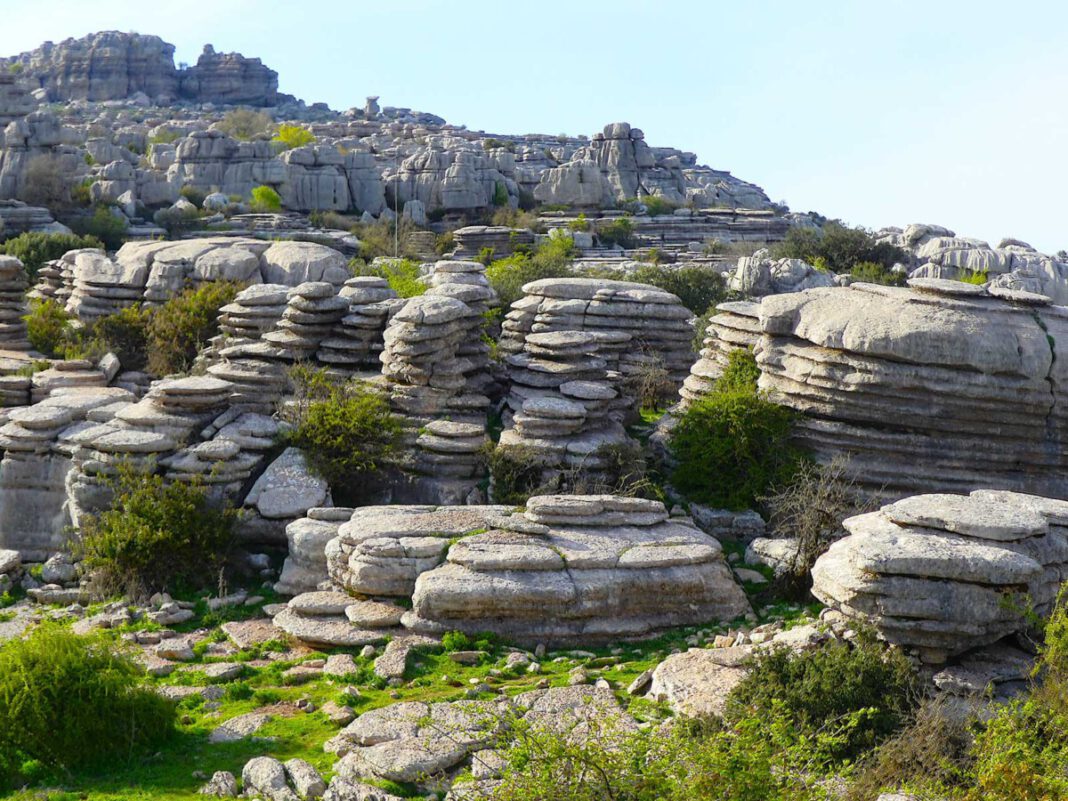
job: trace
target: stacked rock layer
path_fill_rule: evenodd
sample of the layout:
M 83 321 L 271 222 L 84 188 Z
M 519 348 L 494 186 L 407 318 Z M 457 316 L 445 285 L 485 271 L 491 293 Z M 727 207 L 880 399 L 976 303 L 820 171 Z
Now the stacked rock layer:
M 755 352 L 761 372 L 759 384 L 773 399 L 802 413 L 796 436 L 823 462 L 843 453 L 851 458 L 849 468 L 862 488 L 892 497 L 927 491 L 968 491 L 977 487 L 993 487 L 1068 499 L 1068 406 L 1063 395 L 1068 387 L 1068 361 L 1056 354 L 1068 351 L 1068 309 L 1051 305 L 1041 296 L 933 279 L 912 280 L 909 289 L 862 284 L 764 298 L 760 308 L 761 339 Z
M 492 631 L 519 642 L 584 643 L 645 634 L 666 627 L 733 618 L 750 611 L 745 596 L 732 577 L 718 542 L 703 533 L 686 518 L 671 519 L 660 502 L 612 496 L 535 496 L 521 515 L 503 507 L 367 507 L 357 510 L 326 548 L 331 579 L 351 592 L 369 596 L 412 597 L 412 609 L 401 619 L 405 627 L 424 633 L 454 629 L 470 632 Z
M 967 496 L 939 494 L 913 496 L 844 522 L 849 535 L 833 545 L 813 566 L 813 592 L 820 600 L 846 614 L 869 621 L 889 642 L 917 649 L 924 661 L 939 662 L 969 649 L 992 643 L 1027 626 L 1024 610 L 1032 607 L 1039 615 L 1048 613 L 1068 572 L 1068 502 L 999 490 L 977 490 Z
M 740 349 L 753 349 L 760 340 L 759 304 L 749 301 L 721 303 L 716 308 L 718 313 L 709 321 L 699 358 L 693 365 L 679 392 L 683 402 L 691 402 L 710 392 L 714 383 L 722 374 L 729 362 L 730 352 Z

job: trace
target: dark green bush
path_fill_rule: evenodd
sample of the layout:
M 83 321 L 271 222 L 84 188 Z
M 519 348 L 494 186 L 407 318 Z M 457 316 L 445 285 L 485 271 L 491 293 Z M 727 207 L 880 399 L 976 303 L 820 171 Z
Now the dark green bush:
M 355 505 L 371 491 L 375 473 L 386 466 L 396 451 L 402 433 L 400 421 L 391 413 L 388 401 L 378 392 L 356 381 L 341 385 L 331 383 L 320 371 L 307 380 L 306 401 L 299 405 L 295 413 L 294 428 L 287 438 L 288 443 L 303 450 L 311 467 L 328 481 L 336 502 Z
M 803 456 L 789 442 L 794 416 L 792 410 L 769 401 L 756 390 L 756 367 L 747 351 L 737 351 L 730 366 L 711 393 L 688 407 L 671 433 L 670 448 L 676 462 L 671 482 L 690 499 L 716 507 L 739 510 L 751 508 L 773 487 L 788 483 Z
M 81 237 L 73 234 L 54 233 L 25 232 L 0 244 L 0 253 L 18 258 L 22 261 L 32 283 L 35 279 L 38 271 L 46 262 L 60 258 L 68 251 L 85 248 L 103 248 L 103 242 L 92 236 Z
M 199 213 L 196 209 L 187 207 L 169 207 L 157 210 L 153 216 L 154 223 L 167 231 L 168 235 L 173 237 L 197 227 L 201 218 Z
M 492 494 L 494 503 L 518 505 L 524 504 L 528 498 L 544 489 L 543 473 L 545 469 L 543 457 L 536 449 L 521 445 L 499 445 L 488 454 L 489 470 L 492 481 Z
M 135 304 L 98 320 L 91 326 L 91 337 L 98 345 L 97 350 L 113 352 L 119 359 L 124 370 L 143 370 L 147 367 L 149 344 L 149 327 L 153 312 L 148 308 Z
M 49 358 L 61 358 L 72 337 L 71 317 L 60 303 L 52 299 L 30 301 L 29 313 L 25 317 L 29 342 L 36 351 Z
M 629 249 L 636 246 L 633 223 L 629 217 L 620 217 L 600 225 L 596 229 L 596 234 L 602 245 L 607 246 L 618 246 L 625 249 Z
M 506 309 L 515 301 L 522 297 L 522 286 L 529 282 L 546 278 L 559 278 L 573 275 L 572 264 L 575 254 L 574 242 L 568 235 L 546 239 L 533 254 L 517 252 L 510 256 L 493 262 L 487 269 L 486 274 L 498 296 L 500 306 Z
M 81 525 L 81 534 L 75 544 L 77 551 L 92 574 L 94 588 L 101 596 L 120 591 L 129 597 L 146 597 L 154 592 L 196 589 L 216 586 L 230 554 L 237 511 L 213 504 L 203 486 L 182 482 L 165 483 L 160 475 L 147 475 L 123 469 L 114 483 L 115 500 L 109 510 L 85 518 Z
M 238 283 L 221 282 L 207 282 L 196 288 L 190 288 L 153 310 L 147 324 L 148 370 L 157 375 L 185 372 L 190 368 L 197 354 L 218 331 L 218 310 L 233 300 L 239 290 Z
M 774 258 L 800 258 L 811 264 L 822 258 L 829 269 L 837 273 L 847 273 L 860 262 L 873 262 L 888 269 L 896 263 L 907 261 L 907 254 L 901 248 L 885 243 L 877 243 L 871 233 L 862 228 L 851 228 L 838 221 L 829 221 L 821 229 L 796 227 L 790 228 L 783 242 L 776 244 L 771 250 Z
M 78 216 L 71 219 L 68 224 L 75 234 L 85 237 L 91 237 L 101 242 L 107 249 L 112 250 L 118 249 L 124 243 L 128 224 L 125 218 L 119 214 L 115 214 L 110 207 L 103 205 L 98 205 L 90 216 Z
M 492 205 L 499 208 L 508 205 L 509 196 L 506 185 L 502 182 L 496 182 L 492 199 Z
M 917 700 L 914 668 L 902 652 L 888 649 L 871 635 L 863 632 L 852 644 L 835 639 L 814 649 L 799 652 L 785 647 L 775 648 L 757 654 L 751 662 L 748 674 L 729 696 L 726 716 L 729 721 L 770 717 L 783 712 L 800 733 L 812 735 L 835 723 L 848 723 L 848 736 L 830 745 L 826 758 L 837 761 L 855 758 L 895 732 L 905 721 Z
M 702 315 L 711 308 L 725 300 L 727 293 L 726 282 L 722 275 L 711 267 L 698 265 L 675 267 L 671 265 L 650 265 L 643 265 L 630 273 L 625 279 L 655 286 L 676 295 L 688 309 L 697 315 Z
M 851 275 L 855 280 L 870 283 L 893 286 L 904 286 L 907 278 L 906 274 L 894 272 L 883 265 L 872 261 L 864 261 L 854 264 L 850 271 Z
M 259 111 L 247 108 L 239 108 L 229 111 L 215 126 L 238 140 L 248 140 L 260 135 L 273 134 L 274 122 L 270 115 L 263 111 Z
M 57 623 L 40 624 L 27 638 L 10 640 L 0 647 L 0 789 L 11 789 L 31 778 L 63 779 L 76 771 L 115 768 L 118 764 L 132 762 L 164 742 L 173 733 L 176 717 L 173 704 L 147 686 L 143 670 L 131 659 L 114 650 L 102 634 L 79 637 Z

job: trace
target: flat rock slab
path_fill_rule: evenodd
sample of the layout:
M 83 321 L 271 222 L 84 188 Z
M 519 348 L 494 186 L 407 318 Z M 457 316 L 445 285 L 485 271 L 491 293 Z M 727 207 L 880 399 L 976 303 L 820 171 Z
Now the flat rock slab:
M 292 636 L 310 645 L 328 647 L 354 647 L 383 643 L 392 632 L 385 629 L 370 630 L 357 627 L 344 617 L 305 617 L 288 608 L 278 614 L 274 619 L 275 625 Z
M 251 737 L 267 723 L 272 719 L 270 713 L 251 712 L 230 719 L 212 731 L 208 738 L 210 743 L 221 743 L 234 742 Z
M 287 638 L 286 632 L 274 625 L 273 621 L 269 619 L 254 619 L 241 621 L 232 621 L 222 624 L 221 629 L 238 648 L 243 649 L 274 640 L 283 640 Z
M 743 645 L 729 648 L 715 649 L 703 649 L 693 648 L 683 653 L 670 655 L 653 670 L 651 687 L 648 694 L 651 699 L 668 703 L 677 714 L 693 717 L 719 716 L 723 714 L 727 698 L 731 691 L 745 676 L 747 672 L 743 664 L 752 651 Z

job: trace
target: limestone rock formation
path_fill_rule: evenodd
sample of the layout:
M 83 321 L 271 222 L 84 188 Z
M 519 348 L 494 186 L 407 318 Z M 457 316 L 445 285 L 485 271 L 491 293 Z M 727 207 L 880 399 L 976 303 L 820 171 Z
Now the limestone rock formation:
M 356 510 L 325 549 L 332 581 L 362 596 L 412 597 L 412 610 L 401 620 L 407 628 L 430 633 L 456 629 L 468 632 L 491 631 L 520 642 L 589 643 L 715 619 L 728 620 L 748 612 L 748 603 L 730 573 L 718 542 L 700 531 L 687 519 L 669 518 L 662 503 L 611 496 L 542 496 L 529 499 L 525 515 L 512 513 L 505 507 L 366 507 Z
M 924 660 L 936 662 L 1024 629 L 1028 624 L 1024 611 L 1030 604 L 1039 615 L 1048 613 L 1068 572 L 1068 502 L 997 490 L 977 490 L 966 496 L 938 494 L 913 496 L 883 507 L 880 511 L 849 518 L 844 525 L 850 535 L 832 545 L 813 567 L 813 591 L 817 598 L 847 615 L 869 621 L 889 642 L 917 649 Z
M 811 288 L 835 286 L 835 276 L 828 271 L 819 270 L 800 259 L 772 259 L 768 251 L 761 249 L 752 256 L 739 258 L 736 268 L 730 279 L 730 288 L 748 297 L 762 297 L 768 295 L 800 291 Z
M 761 338 L 755 353 L 761 372 L 759 386 L 775 400 L 802 413 L 795 432 L 799 443 L 825 462 L 842 453 L 850 457 L 849 470 L 863 489 L 891 496 L 930 491 L 960 492 L 986 486 L 1068 499 L 1068 459 L 1064 445 L 1068 433 L 1063 390 L 1068 379 L 1068 364 L 1055 354 L 1068 347 L 1068 313 L 1039 296 L 934 279 L 912 280 L 908 289 L 863 284 L 766 297 L 760 305 Z
M 217 53 L 209 43 L 204 49 L 195 65 L 179 73 L 178 87 L 181 95 L 199 102 L 253 106 L 274 106 L 278 100 L 278 74 L 264 65 L 259 58 L 246 58 L 238 53 Z

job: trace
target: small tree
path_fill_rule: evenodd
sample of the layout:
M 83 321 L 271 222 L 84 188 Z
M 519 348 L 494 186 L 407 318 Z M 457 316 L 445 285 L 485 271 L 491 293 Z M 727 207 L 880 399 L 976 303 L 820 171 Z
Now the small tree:
M 70 342 L 72 333 L 71 318 L 62 305 L 53 299 L 31 301 L 29 314 L 24 317 L 26 322 L 29 342 L 36 351 L 49 358 L 63 357 L 65 348 Z
M 312 144 L 317 140 L 312 132 L 303 127 L 289 124 L 283 124 L 279 126 L 276 134 L 272 140 L 282 150 L 288 150 Z
M 185 372 L 190 368 L 200 349 L 206 345 L 209 339 L 218 333 L 218 310 L 233 300 L 240 288 L 235 282 L 206 282 L 199 287 L 186 290 L 153 311 L 147 325 L 148 370 L 156 375 Z
M 282 206 L 281 196 L 272 188 L 268 186 L 262 185 L 254 188 L 251 192 L 251 207 L 254 212 L 261 213 L 269 213 L 281 211 Z
M 229 111 L 216 126 L 220 130 L 239 140 L 249 140 L 261 135 L 270 134 L 274 129 L 274 122 L 270 115 L 265 112 L 242 107 Z

